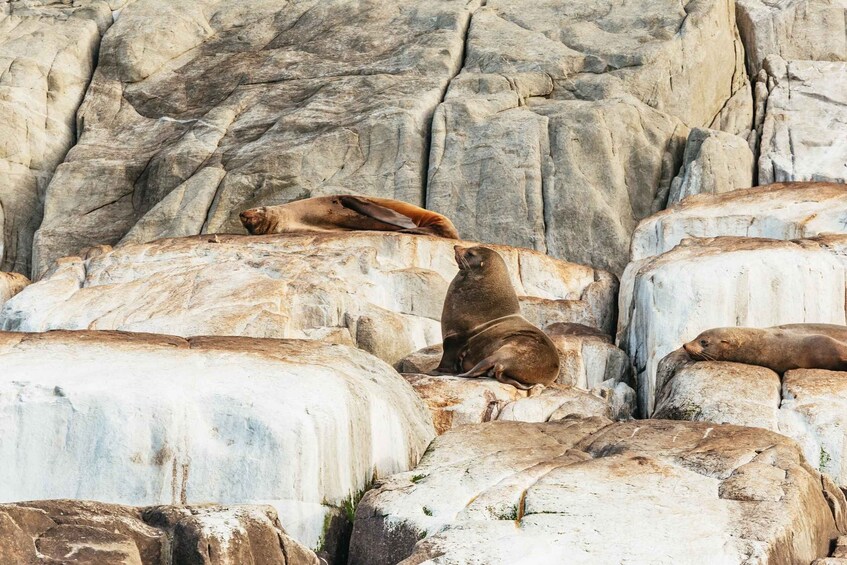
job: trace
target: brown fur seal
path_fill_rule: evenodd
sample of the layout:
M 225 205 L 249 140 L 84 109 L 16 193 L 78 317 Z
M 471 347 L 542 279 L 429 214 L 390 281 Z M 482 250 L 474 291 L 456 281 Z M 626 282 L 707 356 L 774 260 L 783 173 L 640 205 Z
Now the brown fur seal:
M 251 235 L 258 235 L 304 231 L 334 232 L 360 230 L 395 231 L 406 233 L 425 234 L 452 239 L 461 239 L 452 222 L 443 215 L 400 201 L 380 198 L 349 195 L 333 195 L 335 196 L 318 197 L 295 201 L 284 205 L 255 208 L 241 212 L 240 217 L 242 223 Z
M 836 371 L 847 371 L 847 327 L 827 324 L 791 324 L 764 329 L 736 327 L 718 328 L 705 331 L 683 346 L 690 357 L 696 360 L 728 361 L 767 367 L 780 374 L 792 369 L 822 369 Z
M 558 377 L 559 359 L 557 349 L 548 336 L 521 316 L 518 300 L 502 257 L 491 249 L 484 247 L 463 248 L 455 246 L 455 257 L 460 270 L 449 286 L 442 314 L 443 356 L 436 372 L 457 374 L 462 377 L 490 376 L 501 382 L 526 390 L 537 384 L 549 385 Z

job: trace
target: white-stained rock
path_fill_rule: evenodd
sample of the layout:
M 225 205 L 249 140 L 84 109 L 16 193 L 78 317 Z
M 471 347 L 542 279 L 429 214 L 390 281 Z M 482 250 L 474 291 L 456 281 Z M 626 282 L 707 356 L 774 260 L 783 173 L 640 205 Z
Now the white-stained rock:
M 683 5 L 669 1 L 602 4 L 589 0 L 569 2 L 566 10 L 557 2 L 495 0 L 475 12 L 469 30 L 464 68 L 451 82 L 444 102 L 437 109 L 433 120 L 427 206 L 451 217 L 465 237 L 533 248 L 561 258 L 619 272 L 625 267 L 630 236 L 638 220 L 665 207 L 672 178 L 679 168 L 688 127 L 723 127 L 742 135 L 752 128 L 752 98 L 743 65 L 743 50 L 735 28 L 733 4 L 724 0 L 695 0 Z
M 772 55 L 765 62 L 766 73 L 762 73 L 757 89 L 757 108 L 766 108 L 760 128 L 760 153 L 758 165 L 759 184 L 777 182 L 811 180 L 847 183 L 847 107 L 847 62 L 787 61 Z M 827 44 L 829 38 L 821 37 L 819 43 Z M 842 38 L 846 32 L 842 21 Z M 847 2 L 842 8 L 847 11 Z
M 45 0 L 0 2 L 0 269 L 29 274 L 33 235 L 41 220 L 45 191 L 54 172 L 76 140 L 76 113 L 92 75 L 101 35 L 111 23 L 112 17 L 107 1 L 82 0 L 71 3 Z
M 843 0 L 736 0 L 736 14 L 738 26 L 747 56 L 747 64 L 750 74 L 755 76 L 762 67 L 764 59 L 769 55 L 775 54 L 787 59 L 806 60 L 847 61 L 847 29 L 844 24 L 847 14 L 847 2 Z
M 313 549 L 320 546 L 332 517 L 369 485 L 372 479 L 412 468 L 435 434 L 428 411 L 409 384 L 388 366 L 368 354 L 346 346 L 294 340 L 264 340 L 230 337 L 183 338 L 118 332 L 51 332 L 43 334 L 0 333 L 0 427 L 3 431 L 0 454 L 0 501 L 77 498 L 128 504 L 262 503 L 275 505 L 289 533 Z
M 632 563 L 677 564 L 690 562 L 693 555 L 705 563 L 806 563 L 829 554 L 831 542 L 847 527 L 844 517 L 847 507 L 843 494 L 808 465 L 794 441 L 766 430 L 714 424 L 650 420 L 614 423 L 600 417 L 544 423 L 493 422 L 454 429 L 435 440 L 415 470 L 390 477 L 365 495 L 357 509 L 349 563 L 353 565 L 422 564 L 457 565 L 471 563 L 499 564 Z
M 815 467 L 831 476 L 841 487 L 847 489 L 847 405 L 847 372 L 837 372 L 818 370 L 796 370 L 785 373 L 782 388 L 782 402 L 780 406 L 780 428 L 783 433 L 791 437 L 803 446 L 806 456 Z
M 753 186 L 754 157 L 745 138 L 720 131 L 700 128 L 691 129 L 686 143 L 682 168 L 677 176 L 673 179 L 668 200 L 669 205 L 676 204 L 685 197 L 697 194 L 717 194 Z
M 114 244 L 134 228 L 130 240 L 221 231 L 244 233 L 237 216 L 242 209 L 340 192 L 353 192 L 423 203 L 430 118 L 447 84 L 461 65 L 465 32 L 475 1 L 432 0 L 422 3 L 396 3 L 379 1 L 311 0 L 283 4 L 275 0 L 219 1 L 138 0 L 124 9 L 101 45 L 99 62 L 79 115 L 79 142 L 57 170 L 46 196 L 44 219 L 36 238 L 34 272 L 39 276 L 56 259 L 96 243 Z
M 844 431 L 847 427 L 847 373 L 819 370 L 793 370 L 786 373 L 781 384 L 779 375 L 766 368 L 725 362 L 691 362 L 670 370 L 666 384 L 659 384 L 657 405 L 653 417 L 755 426 L 769 429 L 792 438 L 802 447 L 805 456 L 811 465 L 830 476 L 841 487 L 847 489 L 847 438 Z
M 403 375 L 430 409 L 437 433 L 441 434 L 458 426 L 500 420 L 531 422 L 543 422 L 562 419 L 571 416 L 588 417 L 595 416 L 622 419 L 629 418 L 634 410 L 634 392 L 624 383 L 609 382 L 593 391 L 558 385 L 524 391 L 490 378 L 471 379 L 445 375 L 405 374 Z
M 0 307 L 1 309 L 3 304 L 30 284 L 29 279 L 18 273 L 10 273 L 0 272 Z
M 706 195 L 688 198 L 683 202 L 643 220 L 632 235 L 631 258 L 636 261 L 669 251 L 686 238 L 728 236 L 769 238 L 787 240 L 807 238 L 826 233 L 847 233 L 847 186 L 834 183 L 791 182 L 780 183 L 717 195 Z
M 845 324 L 845 289 L 847 281 L 847 266 L 824 246 L 811 240 L 800 240 L 792 242 L 753 238 L 720 237 L 708 239 L 691 239 L 664 254 L 634 262 L 628 266 L 621 283 L 618 342 L 635 365 L 639 408 L 643 416 L 652 415 L 656 392 L 656 373 L 659 360 L 707 329 L 730 326 L 767 327 L 791 323 L 820 323 Z
M 457 271 L 453 247 L 457 242 L 434 237 L 354 231 L 346 234 L 317 234 L 261 236 L 203 236 L 129 245 L 94 253 L 90 259 L 66 258 L 42 280 L 8 302 L 0 314 L 3 329 L 40 332 L 50 329 L 112 329 L 181 335 L 230 335 L 318 339 L 357 345 L 392 364 L 422 347 L 441 342 L 440 318 L 447 287 Z M 617 281 L 613 275 L 522 249 L 492 246 L 506 261 L 517 293 L 528 306 L 526 316 L 539 326 L 551 321 L 578 322 L 612 332 L 615 317 Z
M 0 554 L 5 564 L 60 563 L 67 565 L 125 564 L 152 565 L 171 563 L 224 565 L 319 565 L 315 554 L 288 536 L 281 526 L 275 510 L 269 506 L 222 506 L 214 505 L 192 506 L 158 506 L 138 508 L 93 502 L 68 500 L 47 500 L 10 504 L 0 504 Z
M 657 386 L 657 401 L 653 417 L 659 419 L 691 420 L 759 427 L 779 432 L 780 376 L 768 368 L 727 362 L 697 362 L 686 366 L 675 372 L 664 386 Z

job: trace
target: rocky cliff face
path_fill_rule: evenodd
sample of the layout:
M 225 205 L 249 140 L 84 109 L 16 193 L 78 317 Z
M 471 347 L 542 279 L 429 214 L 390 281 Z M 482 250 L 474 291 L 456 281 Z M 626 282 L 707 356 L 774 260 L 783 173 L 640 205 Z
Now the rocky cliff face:
M 762 366 L 691 359 L 680 346 L 710 327 L 847 322 L 847 3 L 843 0 L 295 0 L 73 0 L 0 0 L 0 563 L 277 564 L 745 563 L 843 565 L 847 562 L 847 372 L 807 369 L 778 374 Z M 433 375 L 442 352 L 440 318 L 448 285 L 457 272 L 452 246 L 487 243 L 503 257 L 524 318 L 550 332 L 561 366 L 555 384 L 524 391 L 488 378 Z M 237 214 L 247 208 L 340 193 L 400 199 L 451 217 L 465 241 L 408 234 L 368 232 L 246 235 Z

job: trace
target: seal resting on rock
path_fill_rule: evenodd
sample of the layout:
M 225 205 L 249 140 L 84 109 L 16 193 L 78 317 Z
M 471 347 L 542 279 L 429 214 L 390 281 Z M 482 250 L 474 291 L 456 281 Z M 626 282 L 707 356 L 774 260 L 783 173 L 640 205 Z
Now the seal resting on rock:
M 336 195 L 300 200 L 283 205 L 254 208 L 241 212 L 240 220 L 251 235 L 258 235 L 304 231 L 334 232 L 359 230 L 396 231 L 405 233 L 424 234 L 453 239 L 460 239 L 458 232 L 452 222 L 443 215 L 397 200 L 349 195 Z
M 480 246 L 469 248 L 455 247 L 455 258 L 460 270 L 451 283 L 445 301 L 442 316 L 443 354 L 436 372 L 471 378 L 487 376 L 526 391 L 537 384 L 548 385 L 554 382 L 559 372 L 559 359 L 557 349 L 548 336 L 521 316 L 518 299 L 511 282 L 505 262 L 494 250 Z
M 682 346 L 693 360 L 727 361 L 766 367 L 780 374 L 793 369 L 821 369 L 835 371 L 847 371 L 847 326 L 820 324 L 791 324 L 768 328 L 725 327 L 707 330 Z

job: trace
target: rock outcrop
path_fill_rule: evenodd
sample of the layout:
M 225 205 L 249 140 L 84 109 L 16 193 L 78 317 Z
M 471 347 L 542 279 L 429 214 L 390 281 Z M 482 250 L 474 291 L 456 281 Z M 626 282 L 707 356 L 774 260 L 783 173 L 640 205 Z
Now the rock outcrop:
M 670 367 L 667 376 L 660 379 L 658 399 L 654 417 L 712 422 L 761 427 L 783 434 L 797 441 L 811 465 L 828 475 L 841 487 L 847 489 L 847 447 L 843 431 L 847 426 L 847 372 L 815 370 L 789 370 L 781 381 L 779 375 L 766 368 L 726 362 L 689 362 Z M 675 352 L 672 356 L 685 356 L 684 352 Z
M 736 14 L 738 27 L 746 49 L 748 70 L 753 77 L 761 68 L 767 55 L 778 55 L 786 59 L 833 61 L 847 61 L 847 32 L 843 23 L 847 17 L 847 4 L 842 0 L 736 0 Z
M 0 333 L 0 429 L 4 430 L 0 450 L 0 501 L 64 498 L 94 499 L 132 505 L 260 502 L 275 505 L 289 534 L 313 549 L 320 547 L 335 519 L 346 520 L 341 509 L 355 500 L 373 479 L 412 468 L 435 434 L 428 410 L 402 376 L 374 357 L 350 347 L 295 340 L 266 340 L 225 337 L 182 338 L 144 334 L 57 331 L 43 334 Z M 344 548 L 323 547 L 330 552 Z
M 86 0 L 71 3 L 43 0 L 0 2 L 0 270 L 15 271 L 29 275 L 33 235 L 41 221 L 46 189 L 54 172 L 76 140 L 76 112 L 93 73 L 101 35 L 113 21 L 108 1 Z
M 809 238 L 822 234 L 847 232 L 847 186 L 833 183 L 790 182 L 734 191 L 726 194 L 688 198 L 683 202 L 642 221 L 633 234 L 631 249 L 632 260 L 636 261 L 667 252 L 687 238 L 728 236 L 764 238 L 787 240 Z
M 614 423 L 599 417 L 538 424 L 495 422 L 459 428 L 436 438 L 416 470 L 391 477 L 366 494 L 357 509 L 350 558 L 351 565 L 438 563 L 646 563 L 669 564 L 689 562 L 692 555 L 707 556 L 714 563 L 775 563 L 808 562 L 829 555 L 830 545 L 847 526 L 845 495 L 809 466 L 795 442 L 766 430 L 703 423 L 658 421 Z
M 461 64 L 465 32 L 474 2 L 433 1 L 397 5 L 376 0 L 352 3 L 341 0 L 311 0 L 289 4 L 260 0 L 246 2 L 139 0 L 126 8 L 101 44 L 99 61 L 79 116 L 79 141 L 58 170 L 48 189 L 43 222 L 36 238 L 35 274 L 41 274 L 56 259 L 97 243 L 115 244 L 133 228 L 132 241 L 223 231 L 242 232 L 237 216 L 242 209 L 339 192 L 354 192 L 423 203 L 430 118 L 447 84 Z
M 454 260 L 453 241 L 433 237 L 355 231 L 347 234 L 318 234 L 263 236 L 204 236 L 122 246 L 110 251 L 94 253 L 90 259 L 66 258 L 42 280 L 7 303 L 0 316 L 4 330 L 43 331 L 50 329 L 111 329 L 182 335 L 235 335 L 257 337 L 318 339 L 356 345 L 392 364 L 424 346 L 441 342 L 440 316 L 449 282 L 458 270 Z M 578 322 L 612 332 L 615 324 L 617 279 L 609 273 L 565 262 L 528 250 L 493 246 L 505 259 L 528 320 L 540 326 L 553 322 Z
M 319 565 L 315 554 L 288 536 L 281 526 L 275 510 L 268 506 L 156 506 L 139 508 L 85 501 L 63 500 L 46 500 L 11 504 L 0 504 L 0 561 L 7 564 L 44 563 L 70 565 L 128 564 L 157 565 L 168 563 L 218 565 Z
M 752 186 L 754 169 L 754 156 L 746 140 L 739 136 L 720 131 L 700 128 L 691 129 L 686 143 L 681 170 L 672 181 L 668 201 L 669 205 L 676 204 L 686 197 L 698 194 L 718 194 Z
M 847 135 L 847 62 L 786 61 L 776 56 L 766 58 L 764 70 L 760 73 L 756 89 L 757 120 L 761 138 L 758 171 L 759 183 L 811 180 L 847 183 L 847 145 L 843 141 Z
M 782 241 L 754 238 L 718 237 L 707 239 L 690 239 L 667 253 L 631 263 L 621 281 L 620 312 L 618 340 L 622 349 L 628 353 L 635 367 L 639 408 L 644 417 L 652 414 L 656 392 L 656 371 L 660 360 L 706 329 L 729 326 L 767 327 L 791 323 L 822 323 L 845 324 L 845 288 L 847 284 L 847 265 L 825 246 L 813 240 Z
M 542 422 L 560 420 L 570 416 L 589 417 L 595 416 L 616 419 L 628 419 L 635 410 L 634 393 L 625 383 L 610 383 L 605 387 L 590 391 L 573 387 L 554 385 L 539 390 L 524 391 L 489 378 L 471 379 L 445 375 L 403 374 L 407 380 L 430 409 L 437 434 L 441 434 L 458 426 L 500 420 L 528 422 Z
M 465 63 L 434 115 L 427 198 L 428 206 L 451 217 L 465 237 L 534 248 L 558 257 L 620 272 L 626 264 L 629 237 L 638 220 L 664 207 L 690 127 L 724 127 L 734 133 L 748 132 L 753 124 L 750 90 L 743 67 L 743 50 L 735 28 L 732 3 L 721 0 L 696 0 L 683 5 L 666 1 L 603 5 L 588 0 L 569 3 L 567 10 L 555 3 L 497 0 L 476 11 L 469 30 Z

